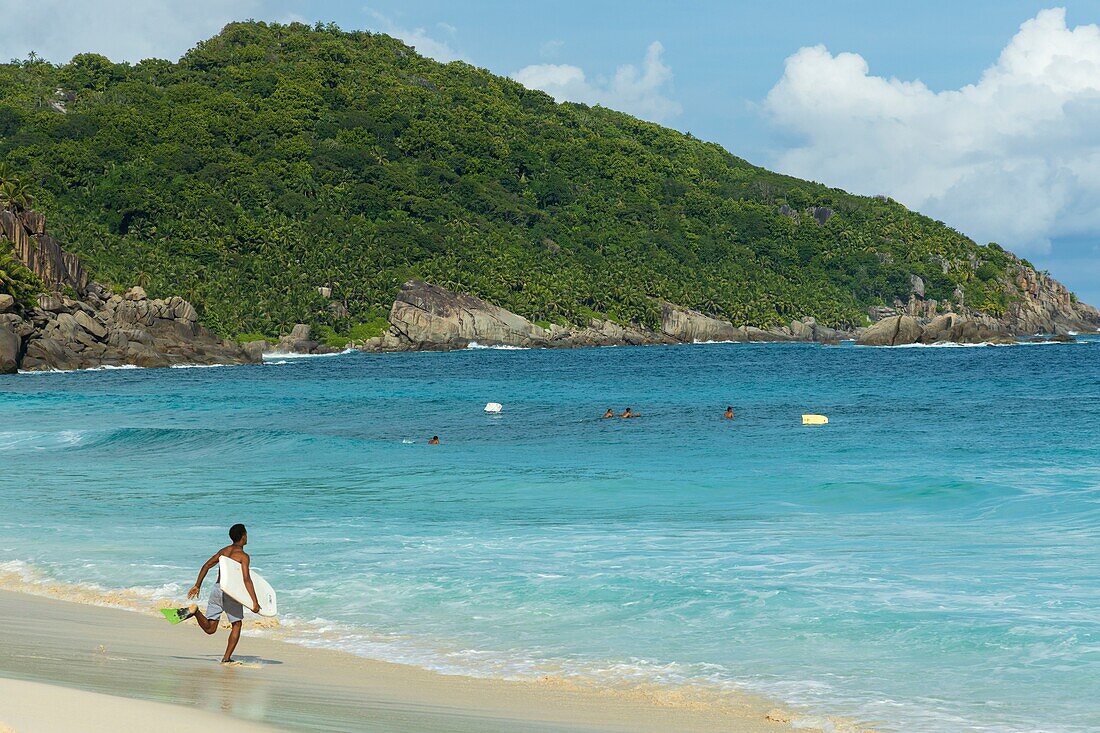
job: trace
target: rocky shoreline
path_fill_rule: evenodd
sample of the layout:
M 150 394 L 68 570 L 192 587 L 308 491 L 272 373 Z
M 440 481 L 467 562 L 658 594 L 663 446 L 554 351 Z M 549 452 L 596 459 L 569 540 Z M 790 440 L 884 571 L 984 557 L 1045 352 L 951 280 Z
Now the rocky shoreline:
M 0 313 L 0 372 L 68 370 L 112 366 L 164 367 L 176 365 L 201 365 L 259 363 L 262 353 L 248 350 L 237 344 L 222 340 L 198 323 L 196 312 L 189 302 L 175 296 L 165 299 L 149 299 L 142 288 L 132 288 L 123 295 L 111 294 L 94 281 L 80 299 L 56 295 L 41 296 L 37 307 L 21 312 Z
M 414 279 L 403 284 L 389 314 L 389 328 L 381 335 L 350 346 L 368 352 L 442 351 L 467 348 L 472 345 L 550 348 L 726 342 L 816 342 L 830 344 L 849 339 L 868 346 L 895 346 L 919 343 L 1014 343 L 1023 338 L 1072 339 L 1072 332 L 1100 332 L 1100 311 L 1078 301 L 1061 283 L 1020 263 L 1005 287 L 1016 290 L 1010 304 L 998 318 L 965 306 L 960 291 L 951 303 L 925 299 L 923 282 L 914 276 L 909 301 L 869 310 L 870 327 L 830 328 L 806 317 L 768 328 L 740 325 L 668 302 L 659 302 L 659 328 L 596 319 L 578 326 L 549 325 L 545 327 L 480 298 Z M 195 308 L 183 298 L 150 299 L 140 286 L 118 293 L 90 280 L 79 258 L 65 251 L 45 230 L 44 218 L 34 211 L 0 210 L 0 230 L 17 257 L 53 291 L 39 296 L 36 305 L 28 308 L 0 292 L 0 374 L 24 370 L 63 370 L 130 365 L 142 367 L 260 363 L 264 353 L 331 354 L 342 350 L 313 340 L 309 325 L 298 324 L 275 344 L 262 340 L 241 344 L 221 339 L 200 324 Z
M 124 293 L 113 293 L 100 283 L 90 281 L 78 257 L 65 252 L 44 230 L 44 219 L 37 212 L 4 210 L 0 214 L 3 236 L 12 246 L 16 257 L 39 277 L 52 292 L 38 296 L 33 308 L 16 302 L 12 295 L 0 294 L 0 372 L 66 370 L 111 366 L 163 367 L 181 365 L 243 364 L 261 362 L 261 351 L 221 339 L 199 323 L 196 309 L 183 298 L 150 299 L 141 287 L 132 287 Z
M 742 326 L 667 302 L 660 302 L 661 322 L 659 330 L 595 319 L 585 326 L 569 327 L 554 325 L 544 328 L 482 299 L 419 281 L 406 282 L 395 300 L 389 317 L 390 327 L 385 333 L 356 346 L 366 352 L 382 352 L 462 349 L 471 345 L 534 348 L 568 348 L 597 346 L 675 344 L 718 342 L 816 342 L 830 344 L 849 339 L 868 346 L 893 346 L 920 343 L 1011 343 L 1040 334 L 1060 340 L 1073 340 L 1069 333 L 1100 331 L 1100 313 L 1090 306 L 1076 302 L 1062 284 L 1025 267 L 1028 271 L 1020 274 L 1021 294 L 1000 320 L 969 309 L 937 314 L 915 292 L 908 303 L 892 309 L 877 309 L 878 320 L 868 328 L 836 329 L 820 325 L 812 318 L 795 319 L 788 325 L 765 328 Z
M 383 334 L 358 345 L 361 350 L 375 352 L 463 349 L 472 345 L 535 348 L 575 348 L 599 346 L 673 344 L 707 342 L 772 342 L 806 340 L 832 341 L 847 337 L 847 333 L 819 326 L 811 319 L 795 322 L 797 331 L 787 328 L 760 329 L 750 326 L 742 327 L 666 302 L 661 303 L 661 329 L 655 330 L 637 324 L 623 325 L 605 319 L 594 319 L 584 326 L 539 326 L 516 314 L 469 294 L 454 293 L 442 287 L 420 281 L 410 281 L 403 284 L 389 315 L 390 328 Z

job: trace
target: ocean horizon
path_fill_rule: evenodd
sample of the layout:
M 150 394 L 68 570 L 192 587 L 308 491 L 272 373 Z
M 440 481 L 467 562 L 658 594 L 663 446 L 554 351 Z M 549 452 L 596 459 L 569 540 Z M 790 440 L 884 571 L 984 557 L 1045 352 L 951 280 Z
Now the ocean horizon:
M 246 523 L 253 565 L 279 590 L 280 627 L 248 631 L 455 674 L 516 679 L 560 677 L 583 685 L 721 694 L 748 690 L 789 705 L 806 725 L 826 726 L 831 715 L 881 730 L 1082 733 L 1100 728 L 1100 452 L 1100 336 L 1081 336 L 1079 342 L 1007 346 L 882 348 L 809 344 L 724 344 L 555 350 L 477 348 L 449 353 L 341 354 L 323 358 L 269 356 L 266 364 L 208 369 L 130 369 L 12 375 L 0 383 L 0 576 L 98 591 L 181 601 L 202 562 L 224 544 L 229 524 Z M 829 425 L 802 426 L 804 412 L 828 415 Z M 634 420 L 600 418 L 628 407 L 641 416 Z M 497 415 L 483 411 L 489 401 L 504 405 Z

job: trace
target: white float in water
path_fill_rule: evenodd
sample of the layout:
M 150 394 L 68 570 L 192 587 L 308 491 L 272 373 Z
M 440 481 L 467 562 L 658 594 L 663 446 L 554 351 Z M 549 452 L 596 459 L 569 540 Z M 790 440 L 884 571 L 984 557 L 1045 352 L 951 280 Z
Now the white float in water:
M 484 410 L 487 413 L 500 413 L 502 410 L 502 404 L 494 402 L 490 402 L 485 405 Z
M 821 425 L 828 424 L 829 420 L 827 416 L 816 414 L 802 414 L 802 425 Z

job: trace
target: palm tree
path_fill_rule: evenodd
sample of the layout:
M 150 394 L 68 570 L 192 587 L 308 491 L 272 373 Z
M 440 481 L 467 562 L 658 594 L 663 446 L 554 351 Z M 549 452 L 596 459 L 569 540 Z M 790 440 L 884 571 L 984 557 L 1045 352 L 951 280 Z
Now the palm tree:
M 0 203 L 10 208 L 20 210 L 28 208 L 32 205 L 34 199 L 31 195 L 29 187 L 20 179 L 15 169 L 5 161 L 0 163 Z
M 17 211 L 26 209 L 31 205 L 33 198 L 30 194 L 28 188 L 23 184 L 14 179 L 7 179 L 0 182 L 0 203 L 9 208 Z
M 34 197 L 30 194 L 30 189 L 26 184 L 18 183 L 16 187 L 16 194 L 20 207 L 26 209 L 32 206 L 34 202 Z
M 5 292 L 11 295 L 24 306 L 32 306 L 36 295 L 44 291 L 45 287 L 41 280 L 23 265 L 11 253 L 0 253 L 0 292 Z

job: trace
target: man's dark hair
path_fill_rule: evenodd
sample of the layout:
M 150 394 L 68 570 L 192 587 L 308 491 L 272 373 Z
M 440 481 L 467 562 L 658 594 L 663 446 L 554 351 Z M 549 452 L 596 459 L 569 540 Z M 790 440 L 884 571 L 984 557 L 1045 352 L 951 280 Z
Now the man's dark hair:
M 229 530 L 229 537 L 233 542 L 237 542 L 245 535 L 246 529 L 244 525 L 240 523 L 236 523 Z

